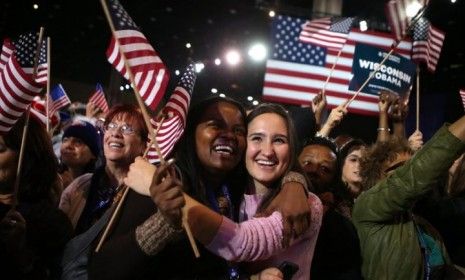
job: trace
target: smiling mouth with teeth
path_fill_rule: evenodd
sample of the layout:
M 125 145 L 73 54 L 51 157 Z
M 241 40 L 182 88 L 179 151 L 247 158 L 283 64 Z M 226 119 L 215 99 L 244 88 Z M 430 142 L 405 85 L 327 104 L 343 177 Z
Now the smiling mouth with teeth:
M 123 147 L 123 144 L 119 143 L 115 143 L 113 142 L 108 144 L 110 145 L 108 146 L 113 147 L 119 148 Z
M 270 166 L 274 166 L 276 163 L 274 161 L 264 160 L 257 160 L 256 162 L 261 165 Z
M 221 154 L 225 154 L 229 155 L 234 153 L 234 149 L 230 146 L 224 145 L 219 145 L 214 147 L 214 151 Z

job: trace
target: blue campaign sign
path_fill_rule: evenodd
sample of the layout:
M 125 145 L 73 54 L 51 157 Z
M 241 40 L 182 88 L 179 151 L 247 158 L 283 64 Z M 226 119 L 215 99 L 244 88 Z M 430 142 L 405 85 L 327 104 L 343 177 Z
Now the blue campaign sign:
M 409 92 L 415 77 L 415 71 L 416 67 L 414 63 L 407 59 L 397 54 L 391 54 L 385 62 L 374 75 L 364 88 L 362 91 L 371 94 L 378 95 L 381 90 L 386 90 L 398 94 L 403 95 Z M 388 52 L 382 49 L 362 44 L 356 44 L 352 68 L 353 77 L 349 85 L 349 90 L 357 91 L 359 88 L 373 71 L 377 68 L 382 60 L 387 56 Z

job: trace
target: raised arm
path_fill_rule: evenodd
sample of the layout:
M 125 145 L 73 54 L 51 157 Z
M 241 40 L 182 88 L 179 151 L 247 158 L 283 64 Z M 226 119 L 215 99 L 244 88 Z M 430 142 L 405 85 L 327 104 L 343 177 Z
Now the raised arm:
M 342 121 L 343 117 L 347 114 L 347 110 L 345 107 L 346 103 L 344 103 L 337 106 L 338 107 L 332 109 L 330 114 L 327 119 L 325 123 L 319 131 L 318 133 L 319 135 L 324 137 L 328 137 L 332 130 L 333 129 Z
M 322 125 L 322 120 L 325 109 L 327 104 L 326 97 L 321 92 L 315 96 L 312 101 L 312 109 L 315 117 L 316 127 L 317 130 L 320 130 Z
M 408 161 L 403 166 L 396 169 L 393 174 L 383 179 L 373 187 L 363 193 L 358 197 L 354 207 L 353 216 L 355 222 L 382 222 L 391 220 L 411 208 L 417 199 L 431 189 L 435 184 L 441 175 L 445 173 L 454 160 L 459 157 L 465 148 L 465 117 L 448 127 L 441 128 L 425 146 L 420 150 Z
M 405 133 L 405 122 L 408 112 L 408 104 L 406 100 L 403 99 L 405 98 L 397 97 L 393 102 L 391 106 L 392 108 L 390 112 L 390 116 L 389 116 L 392 121 L 393 129 L 393 135 L 399 138 L 400 139 L 404 139 L 406 138 Z
M 387 92 L 383 91 L 380 93 L 378 105 L 379 109 L 379 123 L 377 131 L 377 142 L 386 142 L 389 140 L 390 134 L 390 130 L 388 120 L 388 111 L 391 104 L 391 95 Z

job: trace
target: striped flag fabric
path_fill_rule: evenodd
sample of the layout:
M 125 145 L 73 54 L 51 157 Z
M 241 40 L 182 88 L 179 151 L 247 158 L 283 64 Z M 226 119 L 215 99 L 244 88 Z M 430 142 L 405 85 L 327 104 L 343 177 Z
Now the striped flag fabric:
M 459 92 L 462 102 L 464 108 L 465 110 L 465 89 L 460 89 Z
M 274 18 L 272 25 L 272 47 L 271 54 L 266 64 L 266 70 L 264 79 L 263 98 L 268 101 L 294 104 L 298 105 L 305 104 L 309 105 L 314 96 L 322 89 L 333 63 L 336 61 L 338 51 L 300 42 L 299 37 L 304 19 L 280 15 Z M 393 40 L 389 34 L 374 32 L 362 32 L 355 28 L 351 30 L 325 91 L 329 108 L 335 107 L 353 96 L 356 92 L 348 90 L 352 74 L 353 57 L 356 43 L 361 43 L 387 49 L 391 47 Z M 362 92 L 349 106 L 349 112 L 367 115 L 378 115 L 378 96 Z M 396 49 L 396 53 L 410 59 L 412 43 L 407 41 L 402 41 Z
M 157 135 L 156 136 L 156 140 L 165 159 L 170 154 L 176 144 L 183 134 L 186 123 L 189 106 L 196 78 L 194 67 L 194 65 L 190 64 L 185 71 L 178 84 L 164 108 L 163 112 L 165 115 L 165 119 L 162 123 Z M 147 155 L 147 159 L 152 163 L 157 163 L 161 161 L 156 150 L 152 145 Z M 155 132 L 157 130 L 160 124 L 152 119 L 151 121 Z
M 0 58 L 0 72 L 4 70 L 3 69 L 7 63 L 9 58 L 13 52 L 14 51 L 14 47 L 9 39 L 5 39 L 4 44 L 3 42 Z
M 411 22 L 412 18 L 407 15 L 407 7 L 411 6 L 411 5 L 416 3 L 424 7 L 428 5 L 429 0 L 391 0 L 386 3 L 385 8 L 385 13 L 392 31 L 396 40 L 401 40 L 407 33 L 407 31 Z
M 17 55 L 18 62 L 24 70 L 26 74 L 33 75 L 34 56 L 29 55 L 35 53 L 37 48 L 38 35 L 34 33 L 27 33 L 19 36 L 18 40 L 14 43 L 15 49 L 20 50 Z M 37 73 L 35 79 L 36 82 L 45 86 L 47 82 L 48 78 L 47 50 L 47 41 L 43 40 L 41 44 L 40 51 L 37 68 Z
M 13 42 L 7 38 L 3 41 L 0 63 L 0 133 L 7 133 L 11 128 L 22 115 L 31 103 L 34 97 L 38 95 L 42 89 L 43 84 L 37 82 L 32 76 L 32 64 L 25 63 L 33 60 L 36 50 L 37 44 L 37 40 L 30 39 L 26 40 L 23 36 L 17 41 Z
M 130 79 L 129 73 L 126 72 L 125 61 L 128 65 L 135 79 L 135 85 L 146 105 L 154 111 L 164 95 L 169 78 L 169 74 L 161 59 L 145 37 L 128 14 L 117 0 L 110 0 L 108 4 L 109 10 L 115 27 L 115 31 L 106 52 L 108 61 L 128 80 Z M 120 49 L 125 54 L 121 55 Z
M 30 112 L 32 117 L 33 117 L 40 121 L 44 127 L 45 128 L 47 124 L 47 119 L 46 112 L 45 101 L 39 98 L 39 96 L 36 96 L 32 102 Z M 51 127 L 55 127 L 60 121 L 60 119 L 59 114 L 55 113 L 56 114 L 50 115 L 49 119 Z
M 351 17 L 347 18 L 337 18 L 335 17 L 331 18 L 327 17 L 308 21 L 302 26 L 302 30 L 300 33 L 299 39 L 303 42 L 328 48 L 338 50 L 342 49 L 348 37 L 349 33 L 351 29 L 354 18 Z
M 91 96 L 88 101 L 88 102 L 93 103 L 105 113 L 106 113 L 109 111 L 109 107 L 105 97 L 102 85 L 99 83 L 97 83 L 95 91 Z
M 71 102 L 66 92 L 61 84 L 57 84 L 50 92 L 50 96 L 48 100 L 49 104 L 49 115 L 54 115 L 57 111 L 66 106 L 70 104 L 71 104 Z
M 420 18 L 416 23 L 414 27 L 413 39 L 412 58 L 413 60 L 419 62 L 417 63 L 424 62 L 427 66 L 428 70 L 433 73 L 435 72 L 438 61 L 439 60 L 442 47 L 445 37 L 445 33 L 440 30 L 436 28 L 425 18 Z

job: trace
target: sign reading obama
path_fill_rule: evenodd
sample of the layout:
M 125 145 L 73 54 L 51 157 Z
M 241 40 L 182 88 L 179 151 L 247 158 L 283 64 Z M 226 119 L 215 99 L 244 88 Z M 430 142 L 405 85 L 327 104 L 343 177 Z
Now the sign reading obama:
M 362 44 L 356 44 L 352 69 L 353 77 L 349 85 L 349 90 L 357 91 L 372 72 L 378 69 L 374 75 L 364 88 L 363 92 L 375 95 L 378 95 L 381 90 L 386 90 L 398 94 L 403 94 L 409 92 L 411 86 L 414 80 L 415 70 L 416 67 L 414 63 L 402 56 L 395 54 L 390 55 L 383 65 L 380 66 L 380 62 L 388 55 L 388 52 L 382 49 Z

